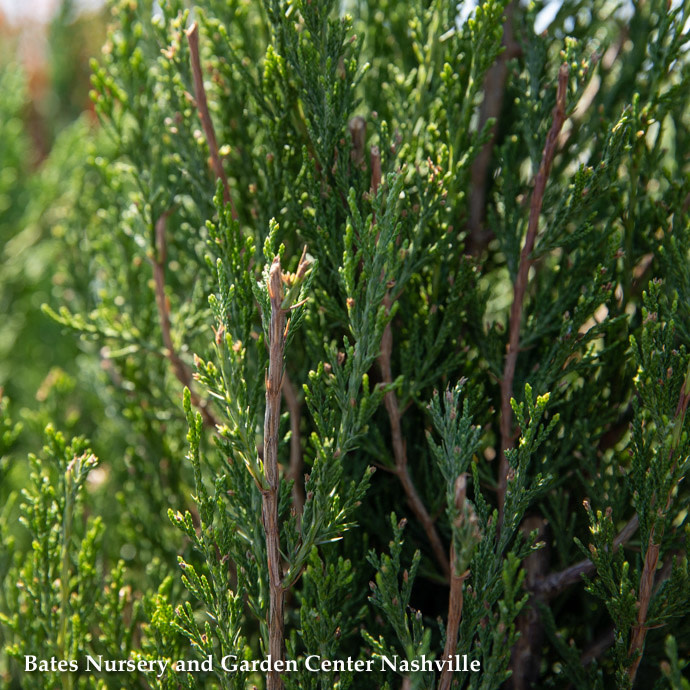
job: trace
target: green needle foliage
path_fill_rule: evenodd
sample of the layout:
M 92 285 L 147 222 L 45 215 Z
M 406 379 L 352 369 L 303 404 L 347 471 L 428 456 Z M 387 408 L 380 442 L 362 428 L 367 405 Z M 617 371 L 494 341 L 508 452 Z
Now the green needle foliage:
M 4 591 L 4 606 L 11 614 L 2 613 L 0 619 L 7 633 L 5 653 L 19 661 L 24 668 L 38 668 L 39 662 L 52 657 L 63 662 L 63 668 L 49 663 L 42 673 L 26 674 L 21 687 L 34 688 L 50 687 L 61 688 L 79 687 L 78 674 L 69 672 L 69 661 L 86 655 L 116 657 L 131 650 L 134 627 L 131 592 L 124 584 L 124 563 L 118 563 L 110 573 L 103 572 L 99 559 L 104 533 L 104 524 L 100 517 L 88 518 L 84 503 L 86 483 L 99 464 L 82 439 L 75 439 L 68 445 L 61 434 L 49 427 L 45 430 L 47 442 L 41 457 L 31 455 L 31 486 L 22 493 L 21 522 L 32 533 L 31 550 L 26 556 L 17 550 L 5 575 L 7 582 L 13 584 Z M 14 545 L 10 536 L 5 534 L 4 542 L 12 552 Z
M 67 189 L 48 203 L 62 248 L 42 319 L 78 337 L 86 375 L 70 379 L 75 415 L 44 405 L 25 413 L 35 426 L 49 416 L 92 435 L 94 452 L 48 427 L 48 447 L 30 462 L 30 479 L 3 487 L 2 535 L 14 555 L 1 557 L 0 677 L 7 687 L 296 688 L 685 688 L 690 648 L 688 537 L 690 439 L 686 413 L 690 398 L 690 107 L 690 3 L 564 0 L 545 33 L 535 31 L 544 3 L 481 2 L 461 21 L 456 3 L 428 0 L 407 2 L 115 0 L 103 55 L 92 63 L 92 99 L 99 127 L 67 130 L 56 142 L 53 169 L 69 171 Z M 13 447 L 18 429 L 0 397 L 0 476 L 25 463 Z M 10 172 L 0 175 L 0 210 L 8 205 L 24 156 L 20 138 L 4 151 Z M 16 128 L 22 80 L 8 72 L 1 83 L 13 94 L 0 108 L 14 114 L 0 133 Z M 26 670 L 26 656 L 77 660 L 77 671 Z M 86 655 L 125 662 L 122 669 L 89 667 Z M 0 230 L 13 237 L 19 216 L 8 215 Z

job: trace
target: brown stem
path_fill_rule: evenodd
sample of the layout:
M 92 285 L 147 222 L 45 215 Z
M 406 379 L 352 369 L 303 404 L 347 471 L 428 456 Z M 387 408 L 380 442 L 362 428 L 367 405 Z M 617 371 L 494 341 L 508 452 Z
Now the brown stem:
M 235 221 L 238 217 L 234 203 L 230 193 L 229 184 L 220 157 L 213 125 L 208 108 L 201 67 L 199 53 L 198 25 L 195 21 L 186 32 L 190 51 L 197 106 L 211 157 L 212 168 L 216 176 L 222 182 L 224 202 L 230 204 L 232 217 Z M 291 449 L 290 477 L 294 479 L 293 495 L 295 507 L 300 515 L 304 502 L 304 497 L 300 482 L 300 477 L 302 464 L 301 445 L 299 428 L 301 416 L 299 403 L 286 371 L 283 389 L 283 393 L 289 412 L 292 432 Z
M 467 569 L 462 573 L 458 573 L 458 563 L 453 543 L 451 543 L 450 554 L 451 571 L 448 619 L 446 629 L 446 641 L 443 656 L 443 660 L 452 659 L 456 652 L 457 646 L 459 626 L 462 618 L 463 602 L 463 592 L 464 582 L 471 572 Z M 466 493 L 466 482 L 467 474 L 463 474 L 456 478 L 455 487 L 455 505 L 460 516 L 462 516 L 465 509 Z M 453 678 L 452 663 L 444 667 L 439 680 L 438 690 L 450 690 Z M 461 523 L 467 517 L 460 517 L 454 522 L 458 528 Z
M 652 522 L 640 580 L 638 603 L 638 624 L 634 626 L 628 656 L 634 659 L 627 672 L 632 686 L 635 680 L 636 674 L 642 659 L 645 640 L 647 632 L 646 619 L 653 592 L 655 574 L 659 558 L 660 547 L 664 531 L 663 517 L 668 512 L 671 502 L 674 484 L 672 484 L 667 496 L 664 509 L 658 508 L 658 523 Z M 690 391 L 686 392 L 690 379 L 689 374 L 681 388 L 678 402 L 674 417 L 676 426 L 682 428 L 690 397 Z M 679 431 L 677 435 L 678 440 L 673 443 L 670 453 L 675 454 L 680 438 Z M 674 459 L 670 473 L 672 476 L 675 471 L 676 460 Z M 651 503 L 652 509 L 656 502 L 657 498 L 654 494 Z
M 224 202 L 230 204 L 232 217 L 235 221 L 238 217 L 234 203 L 230 194 L 228 181 L 220 157 L 214 127 L 209 111 L 203 80 L 199 49 L 198 25 L 195 21 L 186 31 L 187 40 L 189 45 L 195 93 L 197 108 L 209 150 L 212 168 L 217 178 L 222 181 Z
M 456 652 L 459 627 L 462 617 L 463 604 L 464 600 L 463 593 L 464 582 L 469 575 L 469 570 L 461 574 L 456 574 L 454 549 L 451 545 L 451 553 L 452 571 L 450 581 L 450 590 L 448 616 L 446 631 L 446 642 L 443 655 L 444 660 L 452 659 Z M 444 667 L 439 680 L 438 690 L 450 690 L 454 672 L 450 663 Z
M 652 594 L 654 579 L 659 557 L 660 544 L 655 542 L 655 530 L 653 525 L 650 531 L 640 582 L 638 604 L 638 624 L 634 626 L 629 649 L 629 657 L 635 657 L 627 672 L 631 682 L 631 687 L 634 682 L 637 671 L 642 658 L 642 654 L 647 631 L 646 620 Z M 663 534 L 663 524 L 660 529 L 659 542 Z
M 532 196 L 526 238 L 521 254 L 514 286 L 509 325 L 509 340 L 501 386 L 501 418 L 500 422 L 501 444 L 498 492 L 499 526 L 502 525 L 509 468 L 505 451 L 513 447 L 514 440 L 512 426 L 512 411 L 510 403 L 513 393 L 513 386 L 520 339 L 520 330 L 523 306 L 532 261 L 530 256 L 534 248 L 546 186 L 551 166 L 556 152 L 558 136 L 565 121 L 566 111 L 566 97 L 568 81 L 568 66 L 564 63 L 559 70 L 556 103 L 553 113 L 552 124 L 547 136 L 539 170 L 536 176 Z
M 197 106 L 211 157 L 212 168 L 216 176 L 222 182 L 224 203 L 230 203 L 232 219 L 236 220 L 238 216 L 230 191 L 228 181 L 220 158 L 213 124 L 209 113 L 203 80 L 199 52 L 198 26 L 195 21 L 186 33 L 190 50 L 191 59 Z M 300 434 L 299 429 L 301 416 L 299 403 L 286 371 L 283 392 L 289 412 L 292 432 L 291 445 L 290 477 L 294 479 L 293 492 L 294 504 L 298 514 L 301 514 L 304 501 L 304 493 L 300 485 L 302 462 Z
M 370 150 L 371 180 L 371 193 L 374 197 L 377 193 L 382 179 L 382 173 L 380 151 L 378 146 L 372 146 Z
M 166 230 L 167 220 L 171 213 L 170 209 L 159 217 L 155 224 L 155 234 L 157 257 L 153 262 L 153 271 L 155 295 L 164 346 L 166 350 L 165 354 L 171 365 L 174 373 L 179 382 L 190 390 L 191 403 L 200 410 L 205 425 L 212 428 L 217 427 L 218 421 L 208 407 L 207 402 L 199 397 L 194 389 L 190 370 L 177 353 L 172 340 L 169 312 L 169 304 L 165 294 L 165 270 L 167 257 Z
M 513 35 L 512 23 L 513 5 L 509 2 L 504 11 L 504 30 L 502 42 L 505 49 L 485 74 L 483 90 L 483 100 L 480 110 L 477 131 L 481 132 L 490 118 L 495 120 L 489 139 L 482 148 L 472 164 L 471 181 L 469 200 L 468 235 L 466 240 L 467 252 L 478 256 L 492 238 L 492 234 L 485 226 L 487 186 L 489 174 L 489 168 L 498 128 L 498 122 L 502 108 L 509 60 L 520 54 L 520 47 Z
M 350 159 L 356 167 L 363 167 L 365 154 L 366 129 L 367 125 L 366 120 L 361 116 L 356 116 L 351 118 L 348 124 L 348 129 L 351 137 L 352 147 L 350 153 Z
M 274 665 L 283 659 L 284 635 L 284 599 L 285 591 L 282 583 L 278 515 L 279 493 L 278 444 L 285 329 L 285 313 L 282 307 L 283 293 L 280 260 L 276 256 L 269 272 L 268 289 L 271 305 L 271 316 L 269 338 L 269 364 L 266 379 L 266 407 L 264 425 L 264 456 L 263 460 L 265 485 L 262 491 L 262 516 L 266 539 L 269 585 L 269 654 Z M 267 674 L 267 690 L 283 690 L 283 681 L 278 671 L 272 670 Z
M 591 560 L 585 559 L 561 571 L 550 574 L 534 583 L 532 591 L 542 594 L 549 598 L 558 594 L 569 586 L 581 582 L 583 575 L 590 575 L 595 571 L 595 567 Z M 637 530 L 639 525 L 639 519 L 636 513 L 622 529 L 613 541 L 614 551 L 629 540 Z
M 290 463 L 287 476 L 294 481 L 292 492 L 293 504 L 299 519 L 303 509 L 305 498 L 302 482 L 302 476 L 303 462 L 301 446 L 300 426 L 301 414 L 300 403 L 287 372 L 284 373 L 282 391 L 290 416 L 291 439 L 290 446 Z
M 384 397 L 384 404 L 388 414 L 391 430 L 391 435 L 395 464 L 394 472 L 402 485 L 409 505 L 412 511 L 421 524 L 429 540 L 434 555 L 446 578 L 450 578 L 450 566 L 443 545 L 433 522 L 419 495 L 410 475 L 407 462 L 406 445 L 402 436 L 400 411 L 396 395 L 393 391 L 388 391 Z M 388 385 L 393 382 L 391 369 L 392 331 L 389 322 L 383 332 L 381 343 L 381 352 L 378 360 L 383 382 Z M 383 298 L 387 314 L 390 310 L 391 304 L 390 298 L 388 294 Z
M 614 643 L 615 639 L 615 626 L 612 626 L 592 642 L 583 652 L 580 659 L 583 666 L 586 666 L 606 652 Z M 670 576 L 675 556 L 668 559 L 659 571 L 655 579 L 655 591 L 658 591 L 661 586 Z M 568 690 L 574 686 L 570 685 Z

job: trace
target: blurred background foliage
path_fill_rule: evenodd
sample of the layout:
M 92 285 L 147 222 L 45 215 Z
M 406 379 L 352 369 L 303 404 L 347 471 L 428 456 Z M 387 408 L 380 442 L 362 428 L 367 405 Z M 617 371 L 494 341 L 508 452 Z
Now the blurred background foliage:
M 84 177 L 85 148 L 96 123 L 89 102 L 89 57 L 97 55 L 105 35 L 105 12 L 77 13 L 73 0 L 64 0 L 48 23 L 32 21 L 0 12 L 0 152 L 0 307 L 4 323 L 0 335 L 0 385 L 18 410 L 41 428 L 44 420 L 31 417 L 40 406 L 35 403 L 47 403 L 46 419 L 55 414 L 68 426 L 73 428 L 86 403 L 74 397 L 75 379 L 81 377 L 86 362 L 79 358 L 79 348 L 75 340 L 61 336 L 61 329 L 40 313 L 41 304 L 59 294 L 66 279 L 62 272 L 64 219 L 74 206 Z
M 107 129 L 100 129 L 89 98 L 89 58 L 99 55 L 105 40 L 108 10 L 80 12 L 74 0 L 63 0 L 46 23 L 15 23 L 0 14 L 0 384 L 2 390 L 0 492 L 4 544 L 26 541 L 27 535 L 16 520 L 16 491 L 28 483 L 27 453 L 42 447 L 46 425 L 89 438 L 94 454 L 104 460 L 88 477 L 85 517 L 96 504 L 107 534 L 102 546 L 104 569 L 124 559 L 130 581 L 147 594 L 140 605 L 152 611 L 158 585 L 172 601 L 181 599 L 179 578 L 168 578 L 180 550 L 192 551 L 165 517 L 168 508 L 193 511 L 191 469 L 184 460 L 186 428 L 169 364 L 151 344 L 159 336 L 151 298 L 151 268 L 142 259 L 146 230 L 137 235 L 137 213 L 129 209 L 136 192 L 135 167 L 125 170 L 128 151 L 119 150 Z M 363 35 L 367 26 L 375 41 L 363 43 L 360 62 L 371 61 L 371 70 L 359 88 L 384 155 L 402 140 L 421 161 L 433 151 L 444 108 L 430 113 L 426 103 L 409 99 L 408 74 L 421 80 L 415 93 L 426 94 L 419 63 L 427 61 L 429 79 L 439 79 L 433 42 L 423 44 L 434 28 L 410 26 L 414 12 L 400 1 L 341 3 L 353 14 L 355 34 Z M 659 19 L 641 4 L 631 20 L 617 3 L 597 3 L 597 13 L 588 12 L 585 3 L 568 0 L 560 4 L 540 3 L 516 14 L 514 25 L 534 73 L 539 75 L 570 34 L 585 44 L 612 46 L 603 56 L 597 78 L 608 87 L 594 90 L 590 112 L 619 113 L 635 89 L 647 100 L 655 91 L 654 72 L 645 73 L 646 39 Z M 538 164 L 548 104 L 537 107 L 543 84 L 533 84 L 534 120 L 522 119 L 523 130 L 499 131 L 486 197 L 513 199 L 516 208 L 496 204 L 491 222 L 503 231 L 504 246 L 494 242 L 481 268 L 491 299 L 483 315 L 492 325 L 486 339 L 486 360 L 500 362 L 501 329 L 511 297 L 510 233 L 525 204 L 530 159 Z M 233 170 L 248 171 L 234 193 L 243 222 L 264 230 L 274 215 L 286 236 L 299 214 L 276 194 L 289 174 L 241 143 L 255 139 L 257 118 L 242 117 L 251 86 L 229 53 L 207 58 L 215 72 L 232 76 L 233 90 L 219 76 L 213 83 L 215 104 L 227 114 L 219 128 L 219 141 L 234 143 L 224 152 Z M 171 241 L 169 263 L 176 332 L 186 334 L 180 351 L 186 358 L 205 337 L 205 299 L 210 289 L 194 261 L 203 262 L 204 247 L 185 253 Z M 650 268 L 654 234 L 629 227 L 628 245 L 614 265 L 621 295 L 616 298 L 634 330 L 641 325 L 640 293 L 647 279 L 659 269 L 657 257 Z M 236 3 L 234 47 L 259 65 L 265 41 L 259 11 L 249 3 Z M 100 323 L 99 339 L 77 338 L 41 311 L 41 305 L 69 305 L 74 313 L 113 314 L 111 328 Z M 607 122 L 594 116 L 583 122 L 576 118 L 569 140 L 552 176 L 566 179 L 575 172 L 565 167 L 605 134 Z M 520 96 L 530 88 L 517 64 L 511 61 L 502 118 L 520 124 Z M 533 309 L 534 342 L 547 342 L 560 327 L 561 315 L 548 298 Z M 689 143 L 684 130 L 667 138 L 657 167 L 672 170 Z M 132 84 L 146 80 L 147 65 L 160 72 L 150 79 L 160 85 L 179 76 L 165 73 L 152 49 L 132 70 Z M 662 211 L 650 186 L 650 195 L 639 198 L 639 227 L 657 227 Z M 295 169 L 301 151 L 292 137 L 302 122 L 277 123 L 270 143 L 293 148 Z M 369 495 L 387 509 L 399 503 L 399 489 L 377 477 Z M 611 393 L 625 410 L 629 396 L 625 361 L 610 359 L 622 392 Z M 537 42 L 531 23 L 540 10 L 551 14 L 551 42 Z M 182 208 L 183 234 L 213 212 L 209 194 L 207 209 Z M 124 123 L 122 138 L 144 158 L 157 141 L 136 141 L 136 128 Z M 121 341 L 115 325 L 136 316 L 141 341 Z M 467 202 L 462 195 L 467 179 L 452 180 L 450 196 L 461 219 Z M 562 568 L 579 556 L 570 539 L 556 545 Z M 421 425 L 410 433 L 411 456 L 426 453 Z M 610 340 L 625 348 L 628 333 L 621 322 L 613 322 Z M 502 188 L 501 166 L 515 165 L 515 190 Z M 115 50 L 127 50 L 122 33 L 114 34 L 121 44 L 105 43 L 103 62 L 107 64 Z M 495 458 L 498 440 L 487 424 L 484 455 Z M 120 251 L 117 270 L 90 260 Z M 185 160 L 205 166 L 198 149 L 180 151 Z M 0 554 L 0 582 L 10 565 L 9 548 Z M 404 373 L 419 360 L 412 351 L 398 363 Z M 428 398 L 428 389 L 404 391 L 410 400 Z M 374 456 L 386 445 L 382 437 L 364 450 Z M 165 160 L 159 175 L 180 168 L 175 160 Z M 366 574 L 360 571 L 352 588 L 366 590 Z M 188 56 L 170 55 L 170 70 L 176 69 Z M 189 124 L 166 122 L 166 136 Z M 364 514 L 361 520 L 375 536 L 374 517 Z M 456 67 L 463 80 L 469 78 L 462 55 Z M 421 467 L 420 486 L 435 484 Z M 670 113 L 668 121 L 688 122 L 683 113 Z M 425 539 L 417 525 L 407 528 L 419 540 Z M 564 501 L 579 506 L 579 489 L 569 498 Z M 459 129 L 457 151 L 468 148 Z M 427 498 L 440 512 L 441 496 Z M 432 577 L 434 569 L 423 563 L 422 575 Z M 127 620 L 144 615 L 135 605 Z M 564 609 L 580 611 L 581 598 Z M 206 3 L 215 10 L 225 5 L 217 0 Z M 351 554 L 366 547 L 347 543 Z M 305 381 L 308 356 L 298 378 Z M 145 93 L 135 105 L 146 110 Z M 379 129 L 382 119 L 390 123 L 390 131 Z M 545 284 L 543 293 L 549 297 L 555 291 Z M 638 181 L 630 175 L 630 195 Z M 171 88 L 161 99 L 177 97 Z M 13 422 L 4 422 L 6 407 Z M 79 531 L 87 533 L 86 516 Z
M 105 563 L 112 563 L 121 558 L 142 568 L 161 552 L 161 544 L 170 544 L 169 560 L 174 564 L 176 541 L 162 539 L 162 533 L 174 531 L 164 512 L 179 501 L 182 486 L 177 468 L 168 469 L 169 448 L 160 446 L 169 437 L 160 431 L 166 420 L 155 420 L 132 399 L 130 381 L 123 381 L 97 344 L 75 337 L 41 310 L 43 304 L 75 304 L 87 310 L 100 301 L 99 266 L 92 263 L 93 244 L 108 243 L 108 232 L 99 186 L 104 184 L 102 164 L 110 156 L 112 144 L 99 128 L 89 96 L 91 70 L 89 60 L 99 55 L 104 44 L 110 11 L 104 7 L 86 10 L 72 0 L 62 0 L 43 21 L 0 13 L 0 171 L 0 388 L 5 407 L 16 428 L 3 458 L 0 474 L 0 501 L 12 536 L 25 546 L 29 533 L 18 524 L 17 491 L 27 485 L 30 468 L 26 455 L 42 447 L 49 423 L 66 434 L 84 436 L 97 456 L 109 460 L 90 474 L 88 500 L 106 519 Z M 1 555 L 0 575 L 9 565 L 10 555 Z M 101 228 L 88 236 L 81 231 L 87 226 Z M 150 371 L 142 375 L 162 378 L 161 372 Z M 184 433 L 177 433 L 178 445 L 184 443 Z M 185 456 L 176 446 L 177 458 Z M 126 503 L 128 511 L 117 509 Z

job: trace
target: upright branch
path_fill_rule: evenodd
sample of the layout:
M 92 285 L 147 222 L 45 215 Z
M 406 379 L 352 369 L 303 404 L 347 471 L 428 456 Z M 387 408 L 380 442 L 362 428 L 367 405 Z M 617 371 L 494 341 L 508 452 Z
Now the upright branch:
M 262 490 L 262 519 L 265 532 L 269 581 L 269 653 L 274 663 L 283 659 L 284 635 L 284 599 L 285 591 L 282 583 L 278 516 L 279 490 L 278 447 L 281 391 L 283 372 L 283 360 L 286 331 L 280 260 L 276 256 L 269 272 L 268 289 L 271 308 L 269 339 L 269 364 L 265 382 L 266 392 L 266 405 L 264 425 L 264 445 L 263 460 L 265 481 Z M 283 681 L 278 671 L 272 670 L 268 672 L 267 685 L 268 690 L 283 690 Z
M 467 250 L 474 255 L 480 254 L 493 236 L 485 227 L 486 201 L 490 165 L 498 128 L 498 120 L 502 111 L 508 67 L 508 61 L 519 55 L 522 50 L 515 38 L 512 26 L 513 3 L 509 2 L 506 6 L 504 12 L 503 36 L 502 43 L 505 49 L 487 71 L 484 80 L 483 99 L 479 114 L 477 130 L 481 132 L 490 119 L 495 120 L 489 139 L 472 162 L 471 184 L 469 192 L 469 203 L 468 234 L 466 242 Z
M 190 52 L 197 108 L 209 149 L 212 169 L 217 178 L 222 183 L 224 203 L 230 204 L 232 219 L 237 221 L 238 215 L 230 192 L 228 180 L 221 161 L 213 124 L 208 108 L 200 60 L 198 30 L 198 26 L 195 21 L 186 32 Z M 293 495 L 299 515 L 304 502 L 304 498 L 300 480 L 302 464 L 301 439 L 299 430 L 301 417 L 300 404 L 286 371 L 284 377 L 283 393 L 290 416 L 291 426 L 291 453 L 290 476 L 294 481 Z
M 464 601 L 463 587 L 465 581 L 469 575 L 469 571 L 458 574 L 454 566 L 451 573 L 448 618 L 446 629 L 446 642 L 443 655 L 444 660 L 452 659 L 457 647 L 459 626 L 461 621 Z M 453 678 L 452 664 L 444 667 L 439 681 L 438 690 L 450 690 Z M 451 546 L 451 560 L 454 560 L 454 548 Z
M 400 410 L 397 397 L 390 389 L 384 396 L 384 404 L 389 418 L 395 466 L 393 473 L 397 476 L 403 487 L 409 506 L 425 531 L 435 557 L 446 578 L 450 577 L 450 568 L 441 539 L 431 518 L 412 480 L 407 463 L 406 445 L 402 435 Z M 393 342 L 392 329 L 389 321 L 385 326 L 382 336 L 380 354 L 378 360 L 383 382 L 390 385 L 393 381 L 391 365 L 391 358 Z M 371 194 L 376 195 L 381 181 L 381 166 L 379 147 L 372 147 L 370 152 L 371 170 Z M 387 291 L 382 301 L 388 315 L 393 304 Z
M 376 194 L 380 185 L 382 177 L 380 150 L 378 146 L 372 146 L 370 152 L 371 178 L 371 191 L 374 196 Z
M 568 80 L 568 65 L 564 63 L 559 70 L 556 103 L 553 113 L 552 124 L 548 132 L 540 166 L 536 177 L 532 194 L 526 238 L 521 254 L 517 274 L 513 288 L 513 300 L 510 313 L 509 326 L 509 340 L 501 385 L 501 418 L 500 422 L 501 444 L 498 492 L 499 526 L 503 521 L 503 517 L 509 468 L 506 451 L 514 445 L 511 402 L 520 338 L 520 331 L 524 299 L 528 283 L 529 270 L 532 264 L 531 255 L 535 244 L 543 201 L 550 170 L 557 148 L 558 138 L 566 117 L 566 99 Z
M 454 544 L 451 544 L 450 555 L 451 568 L 449 606 L 446 630 L 446 642 L 443 655 L 444 660 L 451 659 L 456 652 L 458 640 L 458 633 L 461 620 L 464 601 L 463 589 L 465 580 L 469 577 L 470 571 L 466 569 L 463 571 L 456 553 Z M 455 482 L 455 503 L 459 513 L 458 521 L 464 521 L 466 517 L 466 474 L 461 474 Z M 450 690 L 453 678 L 452 664 L 446 665 L 441 673 L 438 690 Z M 462 527 L 459 523 L 455 527 Z
M 397 398 L 394 392 L 389 390 L 384 397 L 384 403 L 390 422 L 392 445 L 395 463 L 393 471 L 402 485 L 408 504 L 425 531 L 435 557 L 446 578 L 450 577 L 450 566 L 441 540 L 433 521 L 426 508 L 415 486 L 410 474 L 407 460 L 406 447 L 401 428 L 401 415 Z M 381 342 L 381 350 L 378 360 L 384 384 L 392 384 L 393 380 L 391 371 L 392 333 L 390 322 L 384 329 Z M 384 299 L 385 311 L 390 312 L 391 302 L 390 298 L 387 293 Z
M 629 649 L 629 657 L 633 660 L 627 671 L 632 687 L 641 660 L 647 631 L 646 620 L 653 591 L 654 581 L 658 563 L 660 547 L 664 531 L 664 525 L 663 518 L 668 511 L 671 503 L 673 490 L 676 485 L 674 481 L 670 488 L 663 508 L 656 506 L 657 496 L 652 496 L 651 509 L 658 511 L 658 522 L 653 519 L 649 534 L 642 572 L 640 578 L 637 625 L 633 627 L 633 632 Z M 674 438 L 670 452 L 673 456 L 677 452 L 687 408 L 690 401 L 690 370 L 682 385 L 677 406 L 674 417 Z M 678 458 L 673 458 L 671 476 L 675 471 Z
M 156 254 L 153 264 L 154 290 L 166 357 L 169 361 L 176 377 L 181 384 L 189 389 L 192 404 L 200 410 L 204 423 L 208 427 L 215 428 L 218 422 L 206 403 L 194 390 L 191 371 L 177 353 L 172 340 L 169 312 L 169 305 L 165 292 L 165 271 L 167 259 L 166 224 L 171 212 L 169 209 L 159 217 L 155 224 Z
M 199 49 L 198 25 L 195 21 L 186 32 L 190 52 L 196 103 L 203 130 L 205 135 L 211 159 L 211 166 L 217 178 L 222 181 L 224 202 L 230 204 L 232 217 L 235 221 L 238 217 L 234 203 L 230 194 L 229 185 L 220 157 L 214 127 L 210 115 L 203 80 Z

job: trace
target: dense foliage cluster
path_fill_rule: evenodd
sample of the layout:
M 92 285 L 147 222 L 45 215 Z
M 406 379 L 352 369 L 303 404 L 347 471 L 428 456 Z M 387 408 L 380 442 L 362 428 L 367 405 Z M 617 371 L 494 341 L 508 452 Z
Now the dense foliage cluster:
M 7 688 L 245 688 L 648 688 L 685 688 L 690 642 L 690 570 L 687 561 L 690 369 L 689 3 L 564 0 L 545 33 L 534 31 L 542 6 L 487 0 L 460 17 L 453 1 L 247 0 L 115 0 L 103 55 L 92 63 L 92 100 L 99 124 L 83 119 L 63 131 L 38 173 L 28 170 L 22 74 L 6 66 L 0 73 L 0 179 L 1 303 L 14 318 L 0 339 L 2 381 L 13 398 L 33 391 L 16 410 L 0 396 L 0 534 L 8 547 L 0 557 L 0 677 Z M 77 671 L 26 671 L 26 655 L 80 660 Z M 335 665 L 313 673 L 304 662 L 309 655 L 328 660 L 376 660 L 370 672 Z M 25 283 L 43 250 L 50 259 L 51 279 L 28 291 Z M 86 668 L 84 658 L 136 661 L 115 674 Z M 291 672 L 252 670 L 248 660 L 299 660 Z M 432 662 L 455 656 L 479 661 L 480 671 L 456 671 Z M 58 351 L 65 366 L 42 367 Z M 237 659 L 238 671 L 224 670 L 221 659 Z M 45 426 L 43 451 L 35 436 Z

